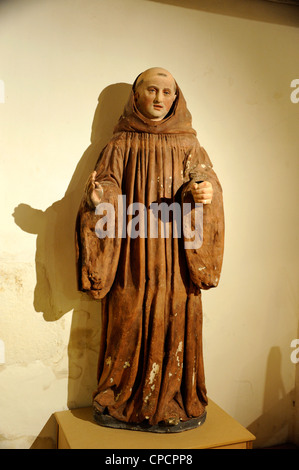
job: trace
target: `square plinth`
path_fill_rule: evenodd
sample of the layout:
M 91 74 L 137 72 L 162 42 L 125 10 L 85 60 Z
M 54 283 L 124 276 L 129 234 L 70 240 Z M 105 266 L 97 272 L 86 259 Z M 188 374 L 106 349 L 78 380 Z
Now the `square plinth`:
M 238 449 L 250 449 L 255 438 L 247 429 L 230 416 L 211 400 L 208 401 L 206 422 L 197 428 L 178 433 L 164 434 L 109 428 L 98 425 L 94 420 L 92 407 L 87 407 L 63 411 L 54 413 L 58 426 L 58 449 L 215 449 L 219 448 Z

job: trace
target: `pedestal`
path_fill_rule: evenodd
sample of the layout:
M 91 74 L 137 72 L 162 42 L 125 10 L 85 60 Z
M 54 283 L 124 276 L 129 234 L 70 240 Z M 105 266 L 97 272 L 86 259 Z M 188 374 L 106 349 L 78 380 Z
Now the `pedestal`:
M 251 449 L 255 436 L 225 412 L 210 399 L 207 408 L 207 416 L 204 424 L 195 429 L 172 434 L 160 434 L 103 427 L 94 422 L 92 407 L 56 412 L 55 416 L 58 427 L 58 440 L 57 445 L 58 449 L 225 449 Z

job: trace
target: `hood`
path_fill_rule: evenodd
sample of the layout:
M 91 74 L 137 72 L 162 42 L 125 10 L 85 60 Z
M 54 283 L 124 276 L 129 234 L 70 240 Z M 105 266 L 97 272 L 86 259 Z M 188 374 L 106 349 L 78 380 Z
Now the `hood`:
M 123 113 L 114 129 L 114 133 L 125 132 L 134 132 L 160 134 L 191 134 L 196 135 L 196 131 L 192 127 L 192 118 L 191 114 L 187 108 L 186 102 L 180 89 L 177 85 L 177 96 L 171 109 L 167 116 L 162 121 L 153 121 L 143 116 L 138 110 L 135 103 L 133 87 L 132 89 L 127 103 L 124 109 Z

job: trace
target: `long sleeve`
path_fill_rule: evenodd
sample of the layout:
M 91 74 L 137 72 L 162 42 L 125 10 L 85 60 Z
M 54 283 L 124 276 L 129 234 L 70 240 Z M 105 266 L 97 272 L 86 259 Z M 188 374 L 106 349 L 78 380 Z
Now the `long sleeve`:
M 78 283 L 79 290 L 85 291 L 89 291 L 92 296 L 97 299 L 103 298 L 109 291 L 114 281 L 118 265 L 121 243 L 121 239 L 118 235 L 118 206 L 122 192 L 121 187 L 123 168 L 123 159 L 121 150 L 112 143 L 107 144 L 101 155 L 95 168 L 97 172 L 96 180 L 102 185 L 104 192 L 101 202 L 96 208 L 90 208 L 84 196 L 77 216 L 76 237 L 77 261 Z M 101 233 L 105 235 L 105 230 L 107 236 L 101 238 Z
M 224 244 L 224 217 L 222 189 L 220 183 L 216 174 L 212 168 L 211 162 L 205 150 L 198 145 L 190 159 L 186 163 L 189 175 L 189 180 L 185 185 L 182 192 L 182 200 L 183 206 L 188 203 L 191 208 L 190 221 L 191 219 L 191 234 L 197 232 L 197 243 L 189 243 L 185 235 L 185 253 L 190 276 L 194 284 L 201 289 L 208 289 L 217 286 L 220 278 L 223 258 Z M 213 199 L 211 204 L 204 205 L 198 204 L 196 208 L 191 191 L 191 186 L 196 181 L 210 181 L 213 187 Z M 198 211 L 196 219 L 195 210 Z

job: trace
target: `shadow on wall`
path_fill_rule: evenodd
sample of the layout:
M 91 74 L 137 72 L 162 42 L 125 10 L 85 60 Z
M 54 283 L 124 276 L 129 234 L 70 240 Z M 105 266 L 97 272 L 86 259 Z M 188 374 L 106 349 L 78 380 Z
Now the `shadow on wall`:
M 170 5 L 184 8 L 198 10 L 214 14 L 240 18 L 268 23 L 292 26 L 298 27 L 299 23 L 299 0 L 227 0 L 223 1 L 215 0 L 201 0 L 200 2 L 197 0 L 149 0 L 147 1 Z
M 64 314 L 73 310 L 72 320 L 68 350 L 69 367 L 68 388 L 68 407 L 73 408 L 91 405 L 91 396 L 96 384 L 98 353 L 100 337 L 101 309 L 101 302 L 91 299 L 88 295 L 77 290 L 76 258 L 75 251 L 75 229 L 76 217 L 83 193 L 85 183 L 89 175 L 94 168 L 102 148 L 106 145 L 111 136 L 115 125 L 120 117 L 131 90 L 131 85 L 124 83 L 117 83 L 109 86 L 103 90 L 99 97 L 92 125 L 91 136 L 91 145 L 86 149 L 77 166 L 63 198 L 55 202 L 44 211 L 35 209 L 24 203 L 19 204 L 15 209 L 13 216 L 17 225 L 27 233 L 37 234 L 35 264 L 36 262 L 36 284 L 34 294 L 34 307 L 37 312 L 42 312 L 46 322 L 58 321 Z
M 295 393 L 295 389 L 286 394 L 281 373 L 281 364 L 282 360 L 280 348 L 277 346 L 273 346 L 270 351 L 268 357 L 265 379 L 265 383 L 263 409 L 263 414 L 246 428 L 257 437 L 254 443 L 254 448 L 259 448 L 268 447 L 289 442 L 293 442 L 295 409 L 294 407 Z

